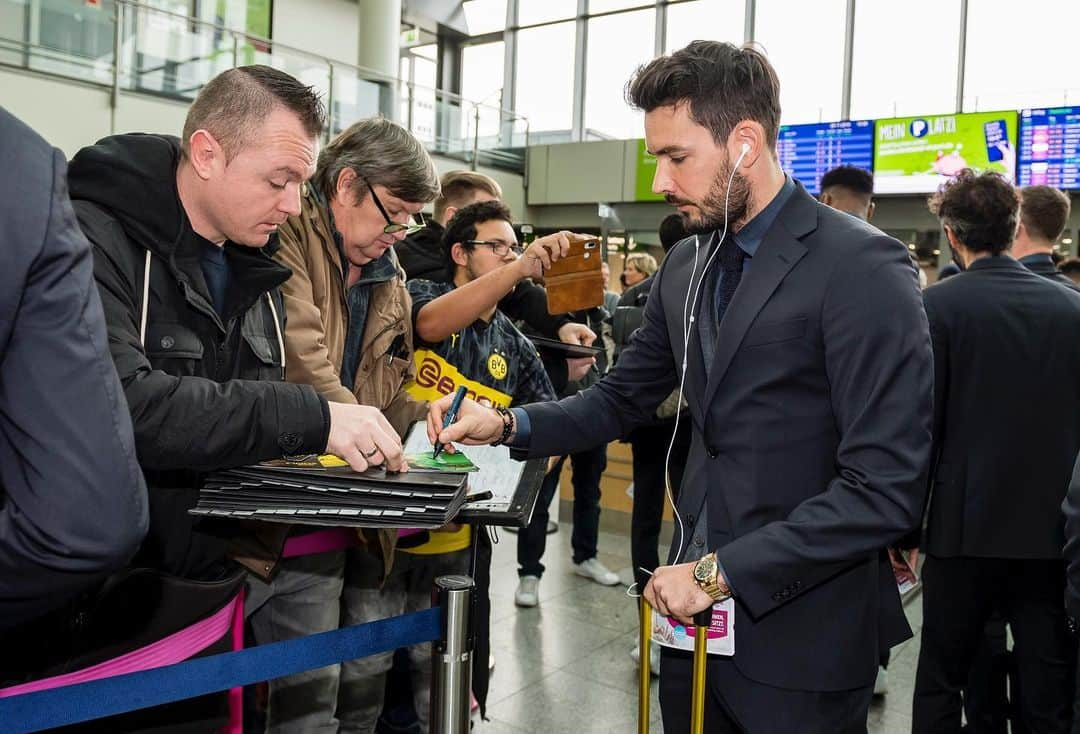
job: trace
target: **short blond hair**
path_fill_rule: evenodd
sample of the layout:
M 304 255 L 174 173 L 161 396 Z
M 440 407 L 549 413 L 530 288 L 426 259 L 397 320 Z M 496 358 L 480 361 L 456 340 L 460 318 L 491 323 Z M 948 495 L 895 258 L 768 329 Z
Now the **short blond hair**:
M 484 174 L 476 172 L 463 170 L 453 170 L 442 175 L 440 183 L 440 195 L 435 199 L 433 215 L 435 219 L 441 220 L 447 208 L 452 206 L 459 209 L 471 203 L 477 191 L 483 192 L 498 200 L 502 200 L 502 191 L 500 185 L 492 178 Z
M 657 262 L 653 256 L 646 253 L 635 253 L 628 256 L 625 262 L 624 269 L 632 267 L 648 276 L 654 275 L 658 267 Z

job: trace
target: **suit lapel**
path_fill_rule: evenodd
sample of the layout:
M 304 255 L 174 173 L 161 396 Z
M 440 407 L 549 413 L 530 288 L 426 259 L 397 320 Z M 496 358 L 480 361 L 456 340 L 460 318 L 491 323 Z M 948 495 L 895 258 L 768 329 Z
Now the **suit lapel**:
M 779 285 L 806 253 L 806 247 L 797 239 L 816 227 L 816 203 L 800 185 L 767 232 L 750 264 L 749 271 L 744 274 L 719 327 L 714 358 L 705 389 L 702 407 L 706 411 L 748 329 Z

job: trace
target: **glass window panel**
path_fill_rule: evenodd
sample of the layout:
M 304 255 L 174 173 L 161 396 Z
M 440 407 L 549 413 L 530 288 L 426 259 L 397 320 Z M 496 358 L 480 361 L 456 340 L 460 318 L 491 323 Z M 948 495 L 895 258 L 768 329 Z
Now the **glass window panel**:
M 568 130 L 572 127 L 575 41 L 575 21 L 522 30 L 518 34 L 518 50 L 515 81 L 515 111 L 529 119 L 530 131 Z
M 468 32 L 471 35 L 478 35 L 505 30 L 506 22 L 507 4 L 506 0 L 466 0 L 463 4 Z
M 522 26 L 575 17 L 577 12 L 577 0 L 519 0 L 518 17 L 518 25 Z
M 668 6 L 665 46 L 665 53 L 670 53 L 684 47 L 694 40 L 713 40 L 726 41 L 739 45 L 744 41 L 745 0 L 696 0 L 691 2 Z
M 501 101 L 501 93 L 503 88 L 504 62 L 504 43 L 499 41 L 491 43 L 465 46 L 463 50 L 462 71 L 462 96 L 469 101 L 486 103 L 498 106 Z
M 640 8 L 644 6 L 651 6 L 655 7 L 655 3 L 645 0 L 589 0 L 588 7 L 588 11 L 590 15 L 599 13 L 632 8 Z
M 27 11 L 29 6 L 25 0 L 0 0 L 0 63 L 15 65 L 23 65 L 23 49 L 19 44 L 26 41 L 28 32 Z
M 1080 77 L 1077 73 L 1075 39 L 1080 17 L 1080 3 L 1057 0 L 1026 0 L 1017 12 L 1003 12 L 1002 8 L 990 2 L 971 2 L 969 7 L 965 73 L 964 111 L 1034 107 L 1076 103 L 1080 98 Z
M 419 56 L 434 62 L 437 60 L 437 44 L 433 43 L 411 47 L 410 52 L 412 55 Z
M 464 47 L 462 67 L 462 97 L 468 102 L 463 106 L 462 113 L 467 118 L 463 121 L 462 130 L 474 130 L 477 109 L 473 105 L 479 103 L 479 127 L 481 136 L 497 135 L 499 131 L 500 117 L 499 110 L 502 100 L 504 65 L 504 42 L 498 42 Z
M 412 106 L 411 131 L 419 140 L 426 142 L 434 142 L 436 133 L 436 97 L 435 92 L 437 71 L 435 62 L 419 56 L 413 56 L 413 78 L 414 82 Z
M 784 124 L 837 120 L 841 111 L 846 0 L 823 0 L 795 3 L 784 0 L 763 0 L 756 5 L 755 40 L 763 46 L 779 77 L 782 120 Z
M 956 75 L 961 0 L 909 0 L 903 12 L 892 12 L 883 0 L 864 0 L 856 3 L 851 110 L 851 120 L 953 111 L 955 106 Z M 933 53 L 911 53 L 912 39 L 918 39 L 919 47 L 933 49 Z M 934 18 L 934 23 L 927 23 L 926 18 Z
M 588 26 L 588 46 L 586 66 L 585 124 L 588 133 L 594 133 L 593 137 L 629 139 L 644 137 L 642 113 L 629 107 L 624 98 L 625 85 L 637 67 L 653 59 L 655 19 L 655 9 L 651 9 L 609 15 L 591 19 Z

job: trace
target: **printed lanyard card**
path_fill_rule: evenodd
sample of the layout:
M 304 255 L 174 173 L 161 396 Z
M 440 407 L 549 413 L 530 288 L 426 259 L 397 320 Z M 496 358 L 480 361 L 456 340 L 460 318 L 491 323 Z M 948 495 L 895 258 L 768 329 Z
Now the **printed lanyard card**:
M 707 635 L 707 654 L 730 656 L 735 654 L 734 600 L 730 598 L 713 605 L 711 622 Z M 694 650 L 695 630 L 694 625 L 684 625 L 676 619 L 662 615 L 654 609 L 652 613 L 652 638 L 654 642 L 670 648 L 690 651 Z

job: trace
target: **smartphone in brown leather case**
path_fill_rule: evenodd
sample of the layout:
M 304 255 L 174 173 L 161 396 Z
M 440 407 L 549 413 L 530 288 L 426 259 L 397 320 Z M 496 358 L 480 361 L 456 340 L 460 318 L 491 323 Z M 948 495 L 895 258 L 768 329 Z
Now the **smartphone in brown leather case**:
M 596 238 L 571 236 L 569 252 L 566 256 L 553 263 L 552 267 L 544 272 L 549 314 L 554 315 L 592 308 L 603 304 L 604 284 L 601 269 L 602 256 L 600 242 Z

